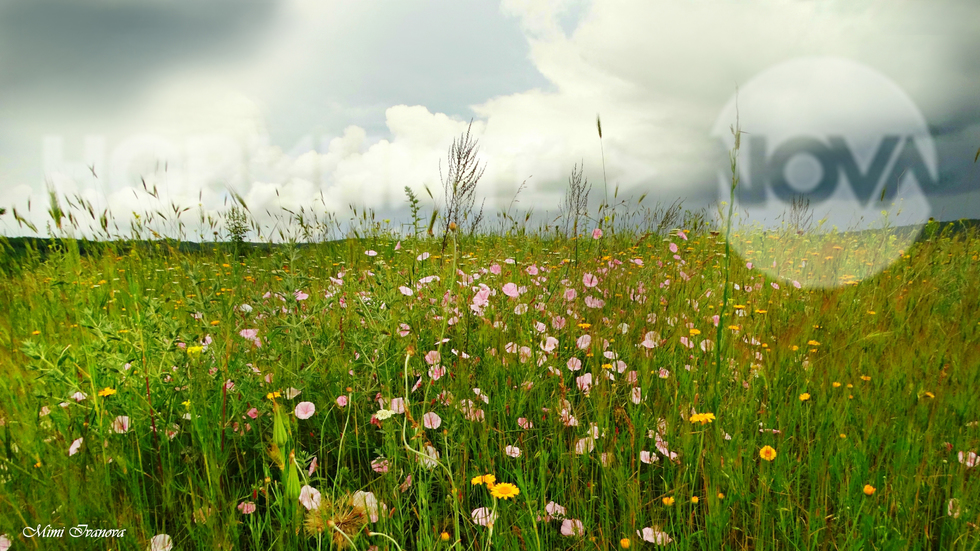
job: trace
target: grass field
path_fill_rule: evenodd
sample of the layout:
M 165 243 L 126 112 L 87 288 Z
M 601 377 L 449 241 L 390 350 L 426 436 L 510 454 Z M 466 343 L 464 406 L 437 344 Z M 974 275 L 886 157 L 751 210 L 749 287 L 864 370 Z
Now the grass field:
M 350 239 L 301 248 L 289 244 L 237 258 L 222 248 L 184 253 L 159 243 L 135 248 L 108 243 L 81 254 L 70 239 L 44 258 L 30 255 L 9 266 L 0 283 L 0 511 L 0 529 L 11 549 L 462 549 L 916 549 L 980 549 L 980 427 L 979 241 L 975 229 L 955 234 L 930 233 L 879 275 L 820 290 L 769 278 L 726 247 L 723 235 L 680 228 L 658 234 L 586 233 L 577 239 L 494 237 L 427 238 Z M 70 536 L 83 523 L 91 530 L 122 530 Z

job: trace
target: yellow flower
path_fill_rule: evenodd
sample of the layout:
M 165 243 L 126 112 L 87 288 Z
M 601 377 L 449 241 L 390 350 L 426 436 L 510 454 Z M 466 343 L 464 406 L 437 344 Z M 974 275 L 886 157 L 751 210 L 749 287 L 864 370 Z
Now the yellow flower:
M 869 496 L 873 494 L 876 490 L 874 487 L 869 484 L 864 486 L 863 491 L 865 494 Z
M 725 494 L 721 492 L 720 491 L 717 495 L 717 496 L 719 500 L 723 500 L 725 498 Z
M 441 540 L 445 542 L 445 541 L 449 541 L 450 537 L 450 534 L 447 532 L 443 531 L 440 536 Z
M 492 496 L 499 499 L 509 499 L 519 495 L 520 492 L 518 487 L 510 483 L 500 483 L 492 486 L 491 493 Z
M 479 485 L 483 483 L 483 476 L 481 475 L 482 476 L 477 476 L 471 479 L 471 484 L 475 486 L 475 485 Z
M 841 385 L 841 383 L 836 381 L 832 383 L 832 386 L 835 388 L 839 388 Z
M 931 392 L 926 391 L 923 395 L 929 398 L 935 398 L 935 395 Z
M 792 347 L 791 345 L 791 350 L 794 351 L 798 351 L 799 347 L 797 345 L 793 345 Z
M 186 350 L 189 355 L 193 355 L 200 354 L 203 350 L 203 346 L 191 346 L 186 348 Z
M 278 391 L 274 391 L 276 392 L 271 392 L 267 394 L 266 398 L 270 400 L 277 398 L 281 396 L 281 393 Z
M 472 485 L 486 484 L 489 489 L 492 489 L 494 484 L 496 480 L 495 475 L 491 474 L 486 474 L 486 475 L 474 477 L 471 481 Z
M 808 345 L 813 346 L 819 346 L 820 344 L 818 341 L 814 340 L 809 340 L 807 343 Z
M 839 436 L 842 439 L 846 439 L 846 434 L 842 433 L 840 433 Z
M 606 363 L 601 366 L 603 369 L 612 369 L 612 364 L 611 364 Z
M 38 330 L 34 330 L 32 333 L 32 335 L 37 336 L 41 334 L 42 333 Z
M 713 413 L 701 413 L 692 415 L 689 420 L 693 423 L 701 423 L 702 425 L 707 424 L 713 421 L 715 417 Z
M 182 405 L 189 408 L 191 404 L 190 400 L 189 400 L 182 402 Z
M 591 325 L 590 323 L 583 323 L 585 322 L 577 324 L 578 327 L 582 329 L 588 329 L 592 326 Z
M 799 397 L 800 401 L 808 401 L 811 397 L 809 393 L 801 393 Z
M 762 448 L 759 453 L 761 458 L 767 461 L 773 461 L 777 454 L 776 450 L 770 446 L 767 445 Z
M 691 336 L 695 336 L 701 334 L 701 331 L 697 329 L 693 328 L 692 327 L 689 331 L 689 332 Z
M 691 501 L 693 504 L 697 504 L 699 501 L 699 497 L 697 496 L 692 496 Z
M 622 538 L 620 541 L 620 547 L 624 549 L 628 549 L 630 546 L 630 540 L 627 538 Z
M 212 326 L 216 326 L 220 324 L 220 321 L 216 320 L 214 320 L 210 322 L 211 327 Z
M 871 377 L 869 376 L 863 375 L 859 377 L 866 382 L 871 380 Z
M 662 501 L 665 506 L 670 506 L 674 504 L 674 498 L 668 496 L 663 498 Z
M 98 394 L 101 397 L 105 397 L 110 396 L 116 393 L 116 390 L 112 388 L 108 387 L 107 387 L 102 390 L 99 391 Z

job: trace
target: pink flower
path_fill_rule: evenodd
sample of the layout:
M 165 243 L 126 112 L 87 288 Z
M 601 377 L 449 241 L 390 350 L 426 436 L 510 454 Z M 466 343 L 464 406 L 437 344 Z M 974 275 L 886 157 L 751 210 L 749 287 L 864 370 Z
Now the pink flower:
M 546 513 L 550 516 L 552 516 L 560 519 L 564 517 L 567 513 L 566 509 L 562 506 L 552 501 L 549 501 L 545 508 Z
M 294 412 L 297 418 L 302 419 L 307 419 L 311 417 L 315 412 L 315 405 L 311 402 L 304 401 L 296 405 Z
M 399 290 L 403 295 L 408 296 L 412 296 L 414 291 L 410 288 L 406 286 L 401 286 L 400 285 Z
M 590 273 L 583 274 L 583 285 L 588 288 L 595 288 L 598 284 L 598 280 L 596 276 Z
M 429 369 L 428 374 L 432 380 L 438 380 L 446 374 L 446 370 L 443 366 L 435 365 Z
M 400 250 L 401 248 L 400 239 L 396 244 L 394 250 Z
M 76 454 L 80 448 L 83 442 L 84 438 L 81 437 L 73 441 L 69 449 L 69 456 Z
M 579 389 L 585 393 L 588 394 L 590 390 L 593 383 L 593 378 L 591 372 L 576 378 L 576 383 Z
M 677 237 L 681 238 L 683 240 L 687 241 L 688 239 L 686 234 L 683 230 L 679 230 L 677 233 Z
M 595 228 L 592 233 L 592 238 L 595 239 L 600 239 L 603 235 L 603 231 L 599 228 Z
M 635 386 L 631 391 L 631 400 L 634 404 L 638 404 L 642 401 L 641 394 L 641 389 Z
M 664 532 L 660 531 L 659 527 L 647 527 L 642 529 L 642 532 L 638 530 L 637 533 L 642 539 L 648 542 L 663 546 L 671 542 L 671 538 Z
M 534 265 L 530 265 L 526 270 L 527 273 L 532 276 L 538 275 L 539 271 L 539 269 Z
M 669 249 L 671 253 L 675 253 L 675 255 L 678 251 L 678 247 L 675 243 L 671 242 L 669 245 Z
M 584 535 L 584 526 L 580 520 L 572 519 L 567 519 L 562 522 L 561 530 L 561 534 L 566 537 L 573 536 L 580 536 Z
M 533 428 L 533 423 L 527 419 L 523 417 L 517 419 L 517 422 L 519 427 L 526 430 Z
M 508 296 L 512 298 L 517 298 L 519 295 L 519 291 L 517 285 L 511 282 L 507 282 L 502 288 L 503 293 Z
M 500 265 L 495 263 L 496 264 L 491 265 L 489 270 L 492 274 L 496 275 L 500 275 L 502 270 Z
M 655 454 L 648 451 L 640 451 L 640 460 L 642 463 L 649 464 L 659 461 L 659 457 Z
M 358 491 L 352 497 L 351 502 L 355 507 L 359 507 L 368 513 L 371 522 L 378 522 L 379 518 L 379 503 L 374 493 L 370 492 Z M 383 510 L 387 508 L 382 505 Z
M 254 513 L 256 509 L 256 506 L 254 502 L 243 502 L 238 505 L 238 509 L 241 513 L 246 515 Z
M 405 400 L 402 398 L 392 398 L 389 409 L 394 413 L 401 414 L 405 412 Z
M 308 476 L 312 476 L 314 473 L 317 467 L 318 463 L 318 458 L 315 456 L 311 462 L 311 463 L 308 470 Z
M 308 485 L 303 485 L 299 498 L 300 503 L 308 510 L 318 509 L 321 502 L 321 495 L 319 491 Z
M 427 352 L 424 357 L 425 361 L 431 366 L 437 364 L 441 360 L 441 356 L 439 352 L 435 350 Z
M 581 336 L 576 340 L 576 344 L 578 348 L 583 350 L 588 348 L 591 343 L 591 336 L 587 334 Z
M 747 269 L 749 269 L 751 270 L 753 266 L 753 264 L 752 262 L 748 262 L 746 265 Z
M 79 402 L 86 399 L 87 395 L 86 394 L 79 391 L 80 392 L 76 392 L 70 397 L 76 400 L 76 402 Z
M 584 453 L 588 453 L 594 450 L 595 446 L 595 439 L 589 437 L 579 439 L 576 443 L 575 450 L 575 454 L 581 455 Z
M 972 468 L 977 466 L 980 462 L 980 456 L 976 453 L 972 451 L 968 452 L 958 451 L 958 459 L 960 463 L 965 465 L 968 468 Z
M 422 253 L 416 257 L 416 260 L 420 262 L 425 260 L 429 258 L 430 257 L 430 253 L 426 252 Z
M 580 370 L 582 366 L 582 361 L 577 358 L 573 357 L 568 360 L 567 364 L 567 368 L 571 371 L 576 371 Z
M 567 288 L 564 292 L 564 297 L 566 301 L 572 301 L 576 298 L 577 294 L 576 290 L 571 288 Z
M 438 429 L 441 425 L 441 417 L 434 412 L 429 412 L 423 415 L 423 424 L 425 428 L 430 429 Z
M 368 256 L 372 257 L 377 256 L 378 253 L 376 251 L 372 250 L 366 250 L 365 253 Z
M 336 398 L 336 402 L 339 407 L 345 407 L 348 403 L 348 398 L 346 395 L 342 395 Z
M 557 338 L 548 336 L 542 344 L 541 342 L 540 348 L 545 352 L 549 353 L 553 351 L 557 346 L 559 342 Z
M 481 507 L 472 511 L 471 516 L 474 523 L 483 526 L 492 526 L 498 515 L 485 507 Z
M 255 420 L 258 416 L 258 412 L 257 408 L 254 407 L 247 411 L 246 415 Z
M 592 308 L 601 308 L 604 306 L 605 302 L 602 300 L 588 295 L 585 299 L 585 303 L 587 307 Z
M 801 284 L 797 281 L 796 280 L 792 281 L 792 283 L 795 288 L 799 289 L 801 288 Z
M 121 434 L 127 432 L 129 428 L 130 424 L 130 420 L 128 416 L 117 416 L 113 422 L 113 430 L 117 433 Z
M 377 458 L 371 462 L 372 470 L 378 473 L 384 473 L 388 472 L 390 465 L 389 461 L 384 458 Z
M 505 452 L 509 457 L 516 458 L 520 457 L 521 453 L 521 449 L 515 446 L 509 445 L 505 448 Z
M 301 291 L 297 290 L 295 292 L 294 290 L 294 295 L 297 301 L 301 301 L 306 300 L 309 296 L 309 295 Z
M 2 534 L 0 537 L 0 551 L 7 551 L 11 547 L 12 543 L 6 534 Z

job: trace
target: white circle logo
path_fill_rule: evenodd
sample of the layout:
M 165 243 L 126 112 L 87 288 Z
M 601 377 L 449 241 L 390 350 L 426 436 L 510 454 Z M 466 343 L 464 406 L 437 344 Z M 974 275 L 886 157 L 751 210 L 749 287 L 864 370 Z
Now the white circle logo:
M 912 244 L 930 215 L 931 208 L 921 188 L 934 186 L 938 178 L 937 155 L 924 118 L 908 95 L 887 77 L 855 61 L 829 57 L 807 57 L 781 63 L 756 76 L 728 101 L 715 122 L 711 136 L 721 139 L 729 151 L 736 145 L 730 128 L 738 119 L 742 132 L 738 162 L 739 182 L 734 194 L 731 245 L 753 266 L 775 278 L 797 282 L 802 286 L 825 288 L 856 283 L 881 272 Z M 732 174 L 719 172 L 722 201 L 729 201 Z M 727 207 L 718 210 L 727 215 Z

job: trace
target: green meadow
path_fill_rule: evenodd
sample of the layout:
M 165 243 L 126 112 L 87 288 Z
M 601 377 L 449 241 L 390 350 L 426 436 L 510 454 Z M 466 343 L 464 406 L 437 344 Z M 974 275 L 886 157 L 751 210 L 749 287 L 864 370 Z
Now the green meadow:
M 229 241 L 194 246 L 144 235 L 84 242 L 63 236 L 43 243 L 5 240 L 0 288 L 0 549 L 225 550 L 437 550 L 674 549 L 681 550 L 980 549 L 980 315 L 980 242 L 975 225 L 929 223 L 910 245 L 890 252 L 892 232 L 848 233 L 734 228 L 676 208 L 617 210 L 579 216 L 587 191 L 573 176 L 563 226 L 527 230 L 528 219 L 502 212 L 499 232 L 472 231 L 466 200 L 431 214 L 411 192 L 412 231 L 400 233 L 362 213 L 360 228 L 333 240 L 285 239 L 259 249 L 244 242 L 247 209 L 229 214 Z M 787 265 L 776 280 L 757 268 L 777 258 Z M 52 216 L 60 229 L 65 214 L 53 199 Z M 310 221 L 292 220 L 309 235 Z

